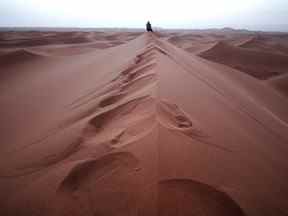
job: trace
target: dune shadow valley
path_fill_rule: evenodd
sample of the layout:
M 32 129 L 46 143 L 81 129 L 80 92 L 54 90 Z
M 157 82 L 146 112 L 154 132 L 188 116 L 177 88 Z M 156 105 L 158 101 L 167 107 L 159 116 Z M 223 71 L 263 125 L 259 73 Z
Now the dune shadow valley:
M 203 30 L 173 30 L 157 29 L 153 33 L 130 29 L 58 30 L 4 30 L 0 31 L 0 210 L 0 216 L 288 216 L 288 33 L 262 32 L 225 28 Z

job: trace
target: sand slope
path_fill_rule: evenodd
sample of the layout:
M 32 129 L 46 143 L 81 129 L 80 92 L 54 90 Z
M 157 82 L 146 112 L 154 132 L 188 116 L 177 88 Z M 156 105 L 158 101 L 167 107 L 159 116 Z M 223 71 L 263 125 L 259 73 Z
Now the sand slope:
M 247 49 L 243 49 L 240 47 L 236 47 L 228 44 L 224 42 L 219 42 L 210 49 L 201 53 L 200 56 L 213 61 L 227 65 L 247 73 L 259 79 L 267 79 L 270 77 L 282 74 L 287 72 L 288 64 L 288 56 L 276 53 L 261 52 Z
M 166 40 L 150 33 L 145 33 L 140 36 L 122 45 L 102 50 L 101 52 L 88 52 L 72 56 L 36 57 L 21 51 L 20 58 L 12 58 L 17 62 L 23 61 L 20 70 L 16 63 L 11 66 L 1 65 L 1 70 L 7 70 L 15 75 L 0 81 L 5 87 L 1 94 L 0 101 L 2 105 L 1 128 L 0 182 L 0 206 L 2 215 L 68 215 L 204 215 L 280 215 L 287 215 L 287 156 L 288 150 L 287 143 L 288 101 L 285 97 L 248 75 L 220 64 L 210 62 L 176 47 Z M 221 49 L 225 53 L 236 52 L 237 57 L 259 55 L 252 52 L 238 52 L 238 48 L 217 44 L 212 50 L 212 56 Z M 270 70 L 273 65 L 263 65 Z M 283 63 L 282 57 L 277 60 Z
M 239 44 L 240 47 L 253 49 L 259 51 L 271 52 L 281 54 L 288 54 L 288 49 L 287 44 L 284 44 L 276 40 L 276 41 L 271 40 L 271 39 L 259 36 L 255 36 L 253 37 L 241 44 Z
M 287 96 L 288 96 L 288 75 L 286 74 L 285 74 L 281 76 L 278 76 L 274 78 L 268 80 L 267 83 L 274 87 L 274 88 L 278 90 L 283 94 Z

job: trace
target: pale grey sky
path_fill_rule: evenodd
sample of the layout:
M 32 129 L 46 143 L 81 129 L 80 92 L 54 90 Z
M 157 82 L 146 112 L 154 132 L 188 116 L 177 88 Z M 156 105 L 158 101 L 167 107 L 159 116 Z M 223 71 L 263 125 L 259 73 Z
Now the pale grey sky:
M 151 20 L 153 25 L 165 28 L 199 28 L 222 27 L 249 28 L 251 29 L 276 30 L 287 30 L 288 22 L 288 0 L 172 0 L 144 0 L 140 1 L 134 0 L 0 0 L 0 26 L 53 27 L 143 27 L 147 19 Z

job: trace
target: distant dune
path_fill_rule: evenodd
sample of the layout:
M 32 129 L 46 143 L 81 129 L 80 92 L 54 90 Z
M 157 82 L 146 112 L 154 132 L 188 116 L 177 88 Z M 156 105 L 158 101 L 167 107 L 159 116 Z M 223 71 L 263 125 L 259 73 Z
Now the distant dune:
M 267 79 L 271 77 L 285 73 L 287 73 L 288 67 L 288 55 L 283 55 L 276 53 L 270 53 L 244 49 L 240 47 L 236 47 L 228 44 L 224 42 L 217 42 L 217 44 L 210 49 L 206 51 L 201 53 L 200 56 L 213 61 L 233 67 L 249 74 L 259 79 Z
M 38 58 L 41 58 L 41 55 L 35 53 L 29 50 L 25 49 L 18 49 L 18 50 L 7 52 L 6 52 L 1 55 L 0 56 L 0 65 L 5 66 L 10 65 L 8 64 L 14 65 L 23 62 L 31 61 Z
M 288 44 L 286 45 L 278 43 L 277 40 L 273 40 L 273 38 L 269 40 L 269 38 L 260 37 L 258 36 L 259 37 L 254 37 L 240 45 L 240 47 L 254 49 L 258 51 L 272 52 L 273 53 L 284 54 L 288 55 Z

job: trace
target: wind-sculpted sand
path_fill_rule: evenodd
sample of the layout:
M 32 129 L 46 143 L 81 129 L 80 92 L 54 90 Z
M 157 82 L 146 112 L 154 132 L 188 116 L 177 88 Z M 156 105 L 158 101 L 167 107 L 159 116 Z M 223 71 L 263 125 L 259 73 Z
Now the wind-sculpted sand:
M 172 180 L 159 181 L 159 215 L 188 215 L 219 215 L 223 216 L 228 215 L 243 216 L 244 214 L 240 207 L 226 194 L 208 185 L 188 179 L 170 179 Z
M 2 67 L 15 66 L 15 65 L 27 62 L 35 61 L 40 58 L 44 57 L 31 51 L 27 49 L 18 49 L 20 50 L 11 51 L 4 53 L 0 55 L 0 64 Z
M 236 47 L 231 45 L 229 45 L 223 42 L 218 42 L 215 46 L 199 55 L 210 60 L 230 66 L 240 70 L 249 74 L 259 79 L 267 79 L 273 76 L 280 75 L 287 72 L 288 64 L 288 55 L 281 54 L 275 53 L 270 53 L 262 51 L 244 49 L 240 47 Z
M 178 33 L 80 32 L 61 33 L 49 32 L 3 33 L 0 38 L 1 101 L 0 194 L 0 214 L 7 216 L 32 216 L 36 215 L 59 216 L 158 215 L 253 216 L 288 215 L 287 161 L 287 141 L 288 102 L 286 86 L 286 54 L 269 48 L 271 37 L 261 48 L 257 37 L 238 33 L 209 31 L 192 33 Z M 282 37 L 276 41 L 284 46 Z

